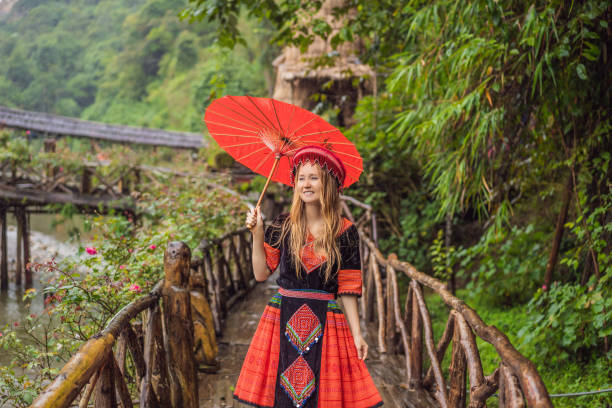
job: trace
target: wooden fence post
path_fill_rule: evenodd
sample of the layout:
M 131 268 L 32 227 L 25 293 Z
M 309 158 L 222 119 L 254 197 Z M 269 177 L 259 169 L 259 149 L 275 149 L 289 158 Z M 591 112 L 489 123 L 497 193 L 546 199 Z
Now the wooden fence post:
M 188 246 L 181 242 L 169 242 L 164 257 L 165 282 L 162 289 L 164 325 L 164 345 L 168 367 L 170 387 L 170 398 L 172 407 L 198 408 L 198 393 L 197 374 L 193 348 L 193 325 L 190 302 L 190 295 L 188 287 L 191 254 Z
M 89 194 L 91 191 L 92 187 L 92 183 L 91 179 L 93 174 L 91 169 L 86 165 L 85 165 L 82 170 L 81 188 L 80 189 L 81 194 Z
M 44 152 L 49 153 L 54 153 L 56 150 L 56 140 L 52 138 L 50 139 L 45 139 L 43 143 L 44 143 Z M 48 165 L 47 170 L 47 176 L 48 180 L 53 180 L 57 172 L 57 168 L 56 167 L 52 165 Z
M 113 408 L 117 407 L 117 402 L 115 390 L 115 381 L 112 358 L 114 358 L 112 352 L 107 352 L 106 361 L 98 379 L 95 389 L 94 396 L 94 407 L 99 408 Z
M 409 379 L 409 385 L 413 388 L 420 388 L 422 385 L 422 320 L 416 295 L 413 293 L 411 305 L 412 320 L 411 323 L 411 370 L 412 378 Z M 414 288 L 412 288 L 412 292 L 414 292 Z
M 453 336 L 451 360 L 449 371 L 450 386 L 449 395 L 449 406 L 452 408 L 462 408 L 466 406 L 466 386 L 467 362 L 464 350 L 461 344 L 461 334 L 459 325 L 453 325 Z M 454 319 L 454 316 L 449 316 L 449 319 Z
M 20 286 L 22 285 L 23 265 L 23 252 L 22 247 L 23 243 L 22 240 L 23 232 L 21 224 L 17 223 L 17 233 L 16 237 L 17 241 L 16 246 L 16 262 L 15 279 L 16 285 Z

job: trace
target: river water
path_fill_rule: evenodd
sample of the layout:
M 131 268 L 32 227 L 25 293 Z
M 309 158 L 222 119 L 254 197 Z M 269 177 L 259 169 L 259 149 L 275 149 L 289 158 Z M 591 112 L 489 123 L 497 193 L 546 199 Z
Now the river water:
M 72 220 L 65 221 L 54 227 L 53 222 L 57 220 L 59 216 L 48 214 L 30 214 L 31 231 L 30 235 L 31 255 L 33 262 L 45 262 L 54 257 L 59 260 L 76 253 L 79 244 L 72 241 L 68 232 L 76 228 L 80 231 L 83 231 L 84 216 L 74 216 Z M 32 301 L 29 308 L 22 299 L 25 289 L 23 285 L 18 287 L 15 283 L 16 253 L 17 231 L 15 220 L 10 214 L 8 218 L 7 238 L 8 266 L 10 283 L 8 291 L 0 292 L 0 334 L 4 329 L 6 325 L 13 325 L 31 313 L 40 314 L 44 308 L 43 290 L 48 277 L 33 274 L 33 286 L 37 291 L 37 295 Z M 7 365 L 10 361 L 11 357 L 5 353 L 0 353 L 0 365 Z M 88 235 L 81 235 L 81 239 L 87 241 Z

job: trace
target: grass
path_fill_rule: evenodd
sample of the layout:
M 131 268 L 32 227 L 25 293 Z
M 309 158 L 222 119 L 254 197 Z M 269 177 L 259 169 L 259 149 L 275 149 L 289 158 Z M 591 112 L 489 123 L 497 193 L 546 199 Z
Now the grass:
M 536 364 L 538 371 L 551 395 L 612 388 L 612 366 L 611 362 L 612 352 L 606 357 L 590 361 L 582 362 L 575 359 L 569 359 L 560 364 L 550 365 L 543 361 L 532 360 Z M 467 301 L 469 305 L 476 310 L 485 323 L 495 326 L 506 335 L 521 354 L 531 358 L 532 346 L 523 343 L 517 334 L 529 319 L 526 307 L 522 305 L 506 308 L 496 308 L 489 305 L 480 305 L 473 301 Z M 554 406 L 562 408 L 587 407 L 606 407 L 612 406 L 612 392 L 607 393 L 578 397 L 561 397 L 552 399 Z M 436 343 L 444 329 L 448 316 L 448 309 L 439 296 L 433 293 L 426 293 L 426 301 L 431 317 Z M 485 375 L 489 374 L 499 365 L 499 358 L 493 346 L 477 337 L 477 342 Z M 449 346 L 442 363 L 444 374 L 448 376 L 448 367 L 450 363 L 451 348 Z M 488 407 L 497 407 L 497 396 L 493 396 L 487 401 Z M 462 299 L 469 299 L 468 293 L 460 290 L 457 296 Z

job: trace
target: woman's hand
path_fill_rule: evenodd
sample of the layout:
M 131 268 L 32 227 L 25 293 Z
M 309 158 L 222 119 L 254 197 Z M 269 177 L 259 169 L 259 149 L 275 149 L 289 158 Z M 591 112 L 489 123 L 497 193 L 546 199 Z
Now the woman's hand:
M 251 209 L 247 214 L 245 223 L 247 228 L 251 230 L 252 234 L 259 234 L 263 235 L 263 222 L 260 211 L 259 207 L 254 207 L 256 208 Z
M 357 349 L 359 359 L 363 360 L 367 357 L 368 347 L 368 346 L 364 338 L 360 335 L 355 337 L 354 338 L 354 342 Z

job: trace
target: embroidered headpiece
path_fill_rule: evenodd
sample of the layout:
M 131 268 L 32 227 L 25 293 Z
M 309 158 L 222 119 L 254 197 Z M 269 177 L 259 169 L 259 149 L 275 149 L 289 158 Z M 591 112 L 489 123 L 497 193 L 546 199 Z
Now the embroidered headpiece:
M 304 162 L 316 163 L 331 174 L 338 181 L 338 187 L 339 191 L 343 187 L 346 171 L 342 161 L 331 151 L 318 145 L 309 145 L 301 148 L 296 151 L 292 159 L 291 184 L 295 186 L 295 179 L 297 168 Z

